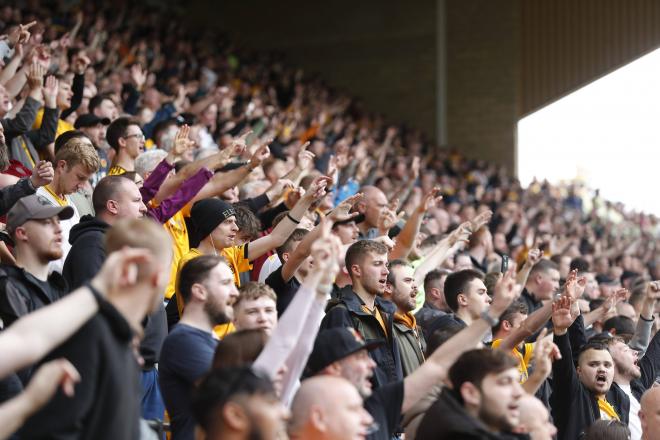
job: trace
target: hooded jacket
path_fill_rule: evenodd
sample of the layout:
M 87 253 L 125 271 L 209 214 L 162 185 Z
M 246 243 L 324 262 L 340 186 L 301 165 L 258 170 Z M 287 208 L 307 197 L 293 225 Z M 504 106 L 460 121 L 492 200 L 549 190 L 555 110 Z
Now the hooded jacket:
M 106 253 L 104 245 L 105 232 L 109 229 L 110 225 L 98 218 L 87 215 L 82 217 L 79 223 L 70 230 L 69 241 L 72 246 L 65 261 L 62 274 L 72 290 L 76 289 L 95 276 L 98 271 L 101 267 L 106 258 Z

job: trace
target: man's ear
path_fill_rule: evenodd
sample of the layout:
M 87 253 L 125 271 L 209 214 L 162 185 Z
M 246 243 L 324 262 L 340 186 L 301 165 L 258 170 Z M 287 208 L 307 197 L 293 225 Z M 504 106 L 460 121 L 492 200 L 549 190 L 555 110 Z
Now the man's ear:
M 470 405 L 474 407 L 480 407 L 481 403 L 481 392 L 475 385 L 470 382 L 464 382 L 460 388 L 460 393 L 466 405 Z
M 310 409 L 310 420 L 313 426 L 320 432 L 326 432 L 328 427 L 328 422 L 321 408 L 317 405 L 313 405 Z
M 429 289 L 428 293 L 433 299 L 438 300 L 442 299 L 443 294 L 442 293 L 439 288 L 434 288 L 436 287 Z
M 126 139 L 122 137 L 119 137 L 117 140 L 118 147 L 117 151 L 118 153 L 121 149 L 126 147 Z
M 191 287 L 191 299 L 194 298 L 199 301 L 201 302 L 205 302 L 207 298 L 207 293 L 206 289 L 202 284 L 198 283 L 194 283 Z
M 14 241 L 27 241 L 28 239 L 27 233 L 24 227 L 20 226 L 22 227 L 19 227 L 15 228 L 14 235 Z
M 283 262 L 287 262 L 289 258 L 290 257 L 289 252 L 286 252 L 282 253 L 282 258 Z
M 351 266 L 351 270 L 349 271 L 349 275 L 361 276 L 361 268 L 358 264 L 354 264 Z
M 510 331 L 512 328 L 512 327 L 511 323 L 507 320 L 502 320 L 501 325 L 502 329 L 506 331 Z
M 234 431 L 243 432 L 248 432 L 250 426 L 250 422 L 243 408 L 238 404 L 234 402 L 227 402 L 222 409 L 222 423 Z
M 468 300 L 467 295 L 463 294 L 464 293 L 459 293 L 457 296 L 457 303 L 460 308 L 460 306 L 467 307 L 468 303 Z
M 390 282 L 386 282 L 384 293 L 386 295 L 391 296 L 393 293 L 393 286 Z
M 106 203 L 106 210 L 110 213 L 115 215 L 118 214 L 119 206 L 118 202 L 114 200 L 108 200 Z
M 59 170 L 61 172 L 65 172 L 67 168 L 67 162 L 64 160 L 58 160 L 56 164 L 55 165 L 55 170 Z

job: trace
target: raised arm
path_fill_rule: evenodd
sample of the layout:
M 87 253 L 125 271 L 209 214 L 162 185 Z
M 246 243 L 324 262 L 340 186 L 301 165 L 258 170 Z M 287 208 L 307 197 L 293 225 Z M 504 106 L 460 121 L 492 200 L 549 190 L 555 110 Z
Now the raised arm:
M 313 181 L 308 190 L 292 209 L 277 225 L 270 234 L 249 243 L 248 250 L 248 259 L 252 260 L 283 244 L 296 227 L 313 202 L 325 196 L 325 189 L 330 180 L 327 176 L 320 176 Z
M 417 285 L 423 285 L 425 277 L 429 272 L 438 268 L 452 252 L 455 247 L 467 242 L 471 234 L 470 222 L 466 222 L 461 225 L 435 246 L 435 248 L 425 257 L 423 261 L 416 269 L 414 275 Z
M 8 355 L 0 357 L 0 377 L 4 377 L 12 372 L 34 363 L 70 337 L 74 333 L 97 312 L 99 306 L 96 298 L 88 287 L 81 287 L 57 302 L 22 317 L 0 334 L 0 352 Z M 146 251 L 137 249 L 127 249 L 110 254 L 99 274 L 93 279 L 92 284 L 98 291 L 105 292 L 112 286 L 126 286 L 133 282 L 133 268 L 136 263 L 147 261 L 149 255 Z
M 442 198 L 439 187 L 435 187 L 428 193 L 424 196 L 420 204 L 413 212 L 406 222 L 403 228 L 397 237 L 396 243 L 388 258 L 391 260 L 398 259 L 406 259 L 414 246 L 416 238 L 420 229 L 425 215 L 429 208 L 433 207 Z
M 644 301 L 643 302 L 635 332 L 629 344 L 631 348 L 642 352 L 646 351 L 650 339 L 652 327 L 654 320 L 655 309 L 657 300 L 660 298 L 660 281 L 654 281 L 647 284 Z

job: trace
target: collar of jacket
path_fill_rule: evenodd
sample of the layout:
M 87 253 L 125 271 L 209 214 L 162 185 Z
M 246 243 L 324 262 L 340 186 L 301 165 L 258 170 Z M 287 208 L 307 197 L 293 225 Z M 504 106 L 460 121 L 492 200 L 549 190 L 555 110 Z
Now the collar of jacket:
M 52 298 L 43 290 L 41 281 L 21 267 L 6 265 L 0 265 L 0 277 L 5 276 L 16 279 L 29 284 L 52 302 L 60 298 Z M 47 282 L 54 288 L 60 291 L 60 297 L 69 292 L 67 284 L 62 275 L 57 272 L 52 272 L 48 277 Z
M 348 310 L 359 315 L 367 315 L 371 316 L 370 314 L 363 311 L 361 306 L 365 304 L 360 297 L 351 289 L 347 291 L 342 291 L 342 300 L 345 304 Z M 375 299 L 375 305 L 382 311 L 391 315 L 393 315 L 396 311 L 396 307 L 392 303 L 377 296 Z

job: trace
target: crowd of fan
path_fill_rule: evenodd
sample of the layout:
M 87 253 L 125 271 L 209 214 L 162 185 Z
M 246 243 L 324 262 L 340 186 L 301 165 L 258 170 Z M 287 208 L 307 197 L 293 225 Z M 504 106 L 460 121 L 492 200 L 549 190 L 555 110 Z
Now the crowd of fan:
M 654 216 L 627 212 L 579 185 L 555 186 L 535 181 L 525 189 L 502 168 L 433 146 L 421 133 L 364 112 L 356 102 L 271 55 L 250 53 L 213 32 L 188 29 L 172 12 L 137 5 L 100 7 L 91 2 L 65 9 L 35 4 L 23 9 L 8 5 L 0 8 L 0 210 L 5 226 L 0 238 L 0 438 L 170 439 L 552 439 L 652 439 L 660 437 L 660 336 L 658 222 Z

